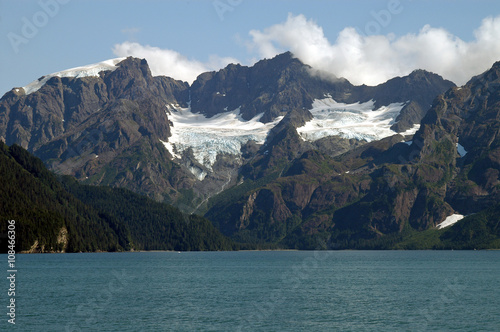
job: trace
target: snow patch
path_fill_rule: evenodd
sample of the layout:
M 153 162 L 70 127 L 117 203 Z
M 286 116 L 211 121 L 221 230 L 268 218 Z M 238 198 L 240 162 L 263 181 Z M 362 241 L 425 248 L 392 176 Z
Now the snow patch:
M 408 129 L 404 132 L 400 132 L 399 134 L 403 136 L 413 135 L 419 130 L 420 126 L 420 124 L 414 124 L 412 128 Z
M 451 214 L 453 215 L 449 216 L 442 222 L 436 226 L 438 229 L 442 229 L 446 227 L 448 227 L 456 223 L 466 217 L 460 214 Z
M 284 117 L 278 117 L 272 122 L 265 124 L 259 121 L 263 113 L 246 122 L 240 115 L 240 108 L 227 112 L 221 113 L 209 118 L 202 114 L 196 113 L 192 113 L 190 108 L 175 108 L 171 106 L 167 106 L 169 119 L 173 124 L 171 131 L 172 135 L 167 142 L 161 141 L 171 154 L 176 158 L 181 158 L 183 152 L 191 148 L 195 158 L 200 164 L 204 165 L 207 169 L 211 170 L 219 154 L 227 154 L 241 156 L 241 146 L 252 140 L 259 144 L 263 144 L 269 132 Z M 198 176 L 192 169 L 194 176 Z
M 26 95 L 28 95 L 39 90 L 45 83 L 53 77 L 72 77 L 76 78 L 89 77 L 98 77 L 101 71 L 113 71 L 117 69 L 117 64 L 126 58 L 117 58 L 115 59 L 107 60 L 102 62 L 85 66 L 77 67 L 43 76 L 41 79 L 34 81 L 24 87 L 23 88 Z
M 176 153 L 174 147 L 170 142 L 164 141 L 160 139 L 160 141 L 167 149 L 171 155 L 175 158 L 181 159 L 180 158 L 182 157 Z
M 314 100 L 310 111 L 314 118 L 303 126 L 296 129 L 303 139 L 307 141 L 315 141 L 322 138 L 334 135 L 349 139 L 355 139 L 369 141 L 377 140 L 397 134 L 389 128 L 395 123 L 395 120 L 406 103 L 395 103 L 375 109 L 373 100 L 363 103 L 355 103 L 351 104 L 339 103 L 332 99 L 328 94 L 328 98 Z M 418 126 L 415 126 L 401 135 L 414 133 L 418 130 Z

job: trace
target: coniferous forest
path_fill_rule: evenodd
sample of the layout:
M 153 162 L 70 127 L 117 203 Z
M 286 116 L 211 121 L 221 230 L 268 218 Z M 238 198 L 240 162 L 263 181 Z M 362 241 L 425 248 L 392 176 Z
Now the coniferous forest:
M 8 146 L 0 141 L 0 219 L 0 230 L 1 252 L 7 252 L 7 221 L 14 219 L 16 230 L 16 251 L 33 252 L 65 252 L 151 250 L 229 250 L 236 249 L 234 243 L 223 235 L 207 220 L 201 217 L 184 214 L 174 207 L 158 202 L 124 189 L 80 185 L 70 177 L 59 177 L 46 169 L 42 161 L 17 145 Z

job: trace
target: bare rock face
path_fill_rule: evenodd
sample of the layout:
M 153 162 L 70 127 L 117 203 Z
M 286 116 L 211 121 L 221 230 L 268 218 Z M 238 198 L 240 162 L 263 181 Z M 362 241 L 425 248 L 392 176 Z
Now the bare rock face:
M 479 202 L 498 187 L 498 156 L 495 150 L 473 150 L 473 137 L 484 137 L 480 144 L 494 146 L 496 138 L 492 123 L 484 122 L 492 117 L 496 106 L 488 104 L 495 100 L 495 73 L 485 75 L 483 86 L 469 85 L 461 90 L 453 90 L 436 101 L 429 112 L 433 99 L 455 85 L 435 74 L 419 70 L 374 87 L 356 86 L 341 78 L 326 79 L 288 52 L 260 62 L 251 67 L 232 64 L 219 71 L 201 74 L 192 85 L 167 77 L 153 77 L 145 60 L 128 58 L 116 64 L 116 68 L 99 72 L 97 76 L 77 77 L 52 76 L 36 91 L 27 94 L 22 88 L 13 89 L 0 99 L 0 138 L 8 144 L 20 144 L 42 159 L 49 168 L 59 173 L 72 175 L 84 183 L 123 187 L 175 205 L 188 212 L 204 213 L 227 234 L 243 240 L 281 242 L 293 245 L 311 236 L 349 240 L 353 238 L 371 238 L 400 231 L 408 225 L 416 229 L 424 229 L 435 224 L 447 213 L 456 210 L 457 202 L 471 195 Z M 242 144 L 240 156 L 220 152 L 210 169 L 196 159 L 192 149 L 185 151 L 181 158 L 174 158 L 162 142 L 168 142 L 175 127 L 170 106 L 187 108 L 209 117 L 238 109 L 243 120 L 249 120 L 262 113 L 259 122 L 269 123 L 283 117 L 270 131 L 264 143 L 251 140 Z M 305 141 L 296 130 L 314 118 L 310 110 L 314 101 L 328 96 L 340 103 L 361 103 L 373 100 L 376 107 L 405 103 L 392 129 L 396 132 L 403 132 L 423 120 L 417 143 L 411 146 L 401 143 L 403 137 L 398 135 L 367 144 L 362 140 L 330 136 L 313 142 Z M 469 152 L 468 156 L 483 156 L 480 163 L 467 159 L 456 161 L 457 141 Z M 467 166 L 473 171 L 463 182 L 448 182 Z M 438 183 L 436 186 L 418 187 L 423 183 Z
M 200 75 L 191 87 L 193 111 L 201 113 L 210 117 L 227 110 L 239 108 L 244 119 L 248 120 L 263 112 L 262 122 L 269 122 L 294 110 L 310 109 L 314 99 L 320 99 L 328 95 L 338 102 L 351 103 L 374 100 L 376 108 L 394 103 L 408 103 L 401 112 L 394 127 L 397 132 L 402 132 L 419 123 L 431 105 L 433 98 L 456 85 L 452 82 L 444 79 L 438 75 L 419 69 L 404 77 L 397 77 L 377 86 L 354 86 L 345 79 L 320 75 L 288 52 L 271 59 L 261 60 L 251 67 L 232 64 L 217 72 L 208 72 Z
M 227 221 L 239 216 L 245 220 L 244 228 L 231 228 L 226 224 L 222 231 L 239 239 L 253 241 L 258 233 L 275 235 L 274 240 L 287 245 L 302 248 L 314 249 L 320 239 L 332 248 L 369 247 L 370 243 L 387 238 L 397 239 L 398 234 L 410 230 L 422 231 L 434 227 L 455 212 L 465 215 L 482 211 L 498 203 L 500 199 L 500 143 L 499 139 L 500 81 L 500 63 L 496 63 L 492 69 L 477 77 L 461 88 L 452 88 L 434 100 L 430 109 L 422 119 L 421 126 L 411 142 L 401 143 L 403 136 L 396 136 L 362 145 L 334 158 L 326 154 L 308 151 L 297 157 L 287 158 L 285 147 L 291 146 L 293 151 L 300 152 L 292 133 L 273 136 L 280 139 L 275 152 L 271 149 L 266 162 L 274 160 L 291 160 L 277 179 L 270 181 L 231 203 L 225 202 L 214 206 L 206 215 L 213 220 L 219 220 L 223 216 L 217 211 L 224 211 Z M 291 214 L 282 221 L 277 233 L 275 224 L 261 222 L 264 216 L 273 216 L 286 208 Z M 260 202 L 252 197 L 268 192 L 268 199 Z M 419 72 L 412 74 L 423 81 L 427 77 L 426 73 Z M 264 162 L 260 161 L 250 170 L 255 173 Z M 417 101 L 407 104 L 413 108 L 417 107 Z M 283 165 L 275 161 L 272 165 Z M 251 200 L 252 208 L 247 208 Z
M 22 88 L 14 89 L 5 95 L 0 102 L 0 136 L 9 144 L 18 143 L 41 158 L 51 169 L 63 174 L 69 174 L 93 184 L 124 186 L 160 199 L 168 189 L 178 184 L 173 178 L 178 171 L 171 162 L 168 154 L 160 144 L 160 139 L 167 140 L 170 135 L 170 128 L 165 105 L 170 103 L 186 105 L 189 95 L 188 84 L 165 77 L 152 77 L 146 60 L 127 58 L 119 63 L 115 71 L 101 71 L 98 77 L 52 77 L 37 91 L 26 95 Z

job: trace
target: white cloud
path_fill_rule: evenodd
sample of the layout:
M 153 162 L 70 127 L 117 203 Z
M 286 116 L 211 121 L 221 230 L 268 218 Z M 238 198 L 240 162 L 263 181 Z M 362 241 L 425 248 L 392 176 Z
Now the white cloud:
M 294 16 L 290 13 L 286 22 L 274 25 L 261 31 L 257 30 L 250 31 L 251 40 L 248 44 L 249 49 L 256 52 L 262 57 L 269 58 L 288 49 L 304 62 L 315 68 L 329 72 L 339 77 L 345 77 L 353 83 L 375 85 L 386 81 L 392 77 L 406 75 L 415 69 L 425 69 L 439 74 L 459 84 L 463 84 L 473 76 L 485 71 L 496 61 L 500 60 L 500 16 L 483 19 L 481 26 L 475 31 L 475 41 L 465 42 L 444 29 L 425 26 L 416 34 L 408 34 L 397 38 L 393 35 L 377 35 L 367 36 L 361 35 L 353 28 L 346 28 L 340 32 L 335 43 L 331 43 L 325 36 L 321 27 L 303 15 Z
M 122 57 L 131 56 L 146 59 L 154 76 L 163 75 L 192 83 L 198 75 L 206 71 L 217 70 L 224 67 L 230 63 L 238 63 L 238 60 L 228 57 L 219 57 L 214 55 L 210 57 L 208 62 L 203 62 L 196 60 L 191 60 L 177 52 L 172 50 L 149 46 L 149 45 L 144 46 L 138 43 L 132 42 L 126 42 L 114 45 L 113 51 L 115 55 Z
M 246 43 L 249 53 L 248 57 L 269 58 L 288 50 L 300 59 L 314 68 L 339 77 L 345 77 L 354 84 L 376 85 L 396 76 L 404 76 L 416 69 L 423 69 L 437 73 L 460 85 L 491 67 L 494 62 L 500 60 L 500 16 L 485 18 L 480 26 L 474 33 L 475 39 L 467 43 L 443 28 L 436 28 L 426 25 L 419 32 L 396 37 L 394 34 L 384 35 L 361 35 L 356 29 L 349 27 L 342 30 L 333 43 L 326 38 L 322 28 L 314 21 L 307 18 L 303 15 L 289 15 L 286 21 L 261 30 L 251 30 L 249 33 L 251 40 Z M 128 41 L 114 46 L 113 51 L 118 57 L 131 56 L 147 59 L 153 75 L 164 75 L 192 83 L 200 73 L 222 68 L 231 63 L 239 63 L 235 58 L 212 56 L 205 62 L 188 58 L 175 51 Z

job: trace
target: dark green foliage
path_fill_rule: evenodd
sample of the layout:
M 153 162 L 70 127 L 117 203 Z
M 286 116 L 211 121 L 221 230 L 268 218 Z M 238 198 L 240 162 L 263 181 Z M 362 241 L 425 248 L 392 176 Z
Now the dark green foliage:
M 126 189 L 80 185 L 71 178 L 66 177 L 62 180 L 68 191 L 85 203 L 92 206 L 99 211 L 116 217 L 130 233 L 133 246 L 136 250 L 178 250 L 182 251 L 197 250 L 233 250 L 233 243 L 214 228 L 208 220 L 195 215 L 187 215 L 172 206 L 154 201 L 146 197 L 134 193 Z
M 114 231 L 106 221 L 102 218 L 90 207 L 82 203 L 66 192 L 53 174 L 46 170 L 42 162 L 17 145 L 8 147 L 0 141 L 0 177 L 2 185 L 0 187 L 0 234 L 5 234 L 7 229 L 7 221 L 12 219 L 16 220 L 16 251 L 30 250 L 37 240 L 39 244 L 32 249 L 36 251 L 59 251 L 63 249 L 64 242 L 67 242 L 65 250 L 70 252 L 85 251 L 106 251 L 123 250 L 122 246 L 125 242 L 120 238 L 120 234 Z M 1 251 L 6 252 L 5 237 L 2 237 Z M 68 236 L 64 239 L 64 227 L 67 231 Z M 61 235 L 61 241 L 57 240 Z
M 440 237 L 443 244 L 443 248 L 452 249 L 500 249 L 500 204 L 497 205 L 465 218 L 447 230 Z
M 103 188 L 79 185 L 72 177 L 62 177 L 63 185 L 55 175 L 46 169 L 41 160 L 31 155 L 22 148 L 16 145 L 9 147 L 0 141 L 0 230 L 1 252 L 6 252 L 7 221 L 12 219 L 16 220 L 16 251 L 54 252 L 61 251 L 71 252 L 88 251 L 119 251 L 135 249 L 154 250 L 232 250 L 234 244 L 218 232 L 209 221 L 197 216 L 186 216 L 177 209 L 123 189 Z

